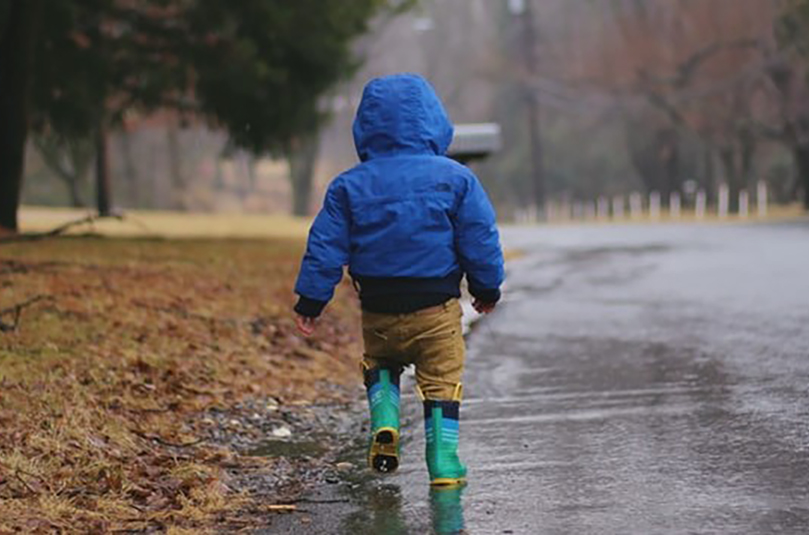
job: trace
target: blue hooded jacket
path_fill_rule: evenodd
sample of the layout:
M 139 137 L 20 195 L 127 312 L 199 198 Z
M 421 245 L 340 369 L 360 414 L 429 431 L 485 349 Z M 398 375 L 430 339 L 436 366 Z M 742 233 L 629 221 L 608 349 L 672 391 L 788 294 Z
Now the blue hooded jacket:
M 439 292 L 457 296 L 460 279 L 465 273 L 472 295 L 485 302 L 497 301 L 504 276 L 504 264 L 493 208 L 479 181 L 470 169 L 444 156 L 453 138 L 453 128 L 439 99 L 428 82 L 416 74 L 399 74 L 371 80 L 365 88 L 353 127 L 354 141 L 361 163 L 333 180 L 327 190 L 323 206 L 311 228 L 295 291 L 301 298 L 296 310 L 305 315 L 316 316 L 331 298 L 346 265 L 361 288 L 361 299 L 366 293 Z

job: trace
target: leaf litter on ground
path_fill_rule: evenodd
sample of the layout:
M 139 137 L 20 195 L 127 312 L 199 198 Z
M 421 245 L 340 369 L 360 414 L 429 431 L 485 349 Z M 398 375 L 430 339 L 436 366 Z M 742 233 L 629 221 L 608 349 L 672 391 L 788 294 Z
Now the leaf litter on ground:
M 343 284 L 315 336 L 306 340 L 297 334 L 290 313 L 293 302 L 292 285 L 303 245 L 299 240 L 169 240 L 72 237 L 39 242 L 4 245 L 0 250 L 0 310 L 38 298 L 19 312 L 14 328 L 0 333 L 0 532 L 93 533 L 128 531 L 206 532 L 224 523 L 234 528 L 251 525 L 250 515 L 294 511 L 283 491 L 244 489 L 232 474 L 273 473 L 287 460 L 251 457 L 234 445 L 233 437 L 270 435 L 278 422 L 264 422 L 267 416 L 317 402 L 342 402 L 358 381 L 359 318 L 351 285 Z M 210 417 L 245 405 L 265 407 L 244 413 L 258 421 Z

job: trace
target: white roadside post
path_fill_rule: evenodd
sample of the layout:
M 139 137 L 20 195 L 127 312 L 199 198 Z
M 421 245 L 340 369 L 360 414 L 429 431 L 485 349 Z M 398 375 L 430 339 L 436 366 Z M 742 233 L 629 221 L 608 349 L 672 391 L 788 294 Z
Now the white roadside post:
M 698 221 L 704 219 L 706 212 L 707 200 L 707 196 L 704 188 L 697 191 L 695 199 L 695 216 Z
M 603 196 L 599 196 L 597 203 L 597 215 L 598 219 L 603 220 L 607 220 L 609 217 L 609 202 L 607 198 Z
M 630 207 L 630 215 L 633 220 L 640 219 L 642 215 L 642 198 L 641 193 L 635 192 L 630 195 L 629 201 Z
M 659 192 L 655 191 L 650 193 L 649 200 L 649 215 L 652 220 L 659 220 L 660 216 L 661 196 Z
M 624 200 L 623 196 L 617 195 L 612 198 L 612 213 L 613 219 L 619 219 L 624 217 Z
M 669 201 L 669 211 L 671 219 L 679 219 L 681 214 L 681 197 L 680 193 L 675 191 L 671 193 Z
M 717 211 L 719 219 L 723 219 L 728 216 L 729 208 L 729 189 L 728 185 L 723 183 L 719 185 L 718 190 L 718 200 Z
M 767 216 L 768 204 L 768 194 L 767 185 L 764 180 L 760 180 L 757 184 L 757 195 L 756 199 L 757 203 L 757 214 L 759 218 L 764 218 Z
M 747 218 L 749 214 L 749 193 L 745 190 L 739 191 L 738 208 L 738 214 L 740 218 Z

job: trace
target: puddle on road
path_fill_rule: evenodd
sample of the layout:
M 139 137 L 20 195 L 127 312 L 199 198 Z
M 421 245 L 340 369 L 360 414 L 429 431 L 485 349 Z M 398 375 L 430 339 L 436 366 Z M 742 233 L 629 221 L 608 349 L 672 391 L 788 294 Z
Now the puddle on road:
M 372 485 L 363 490 L 358 503 L 359 509 L 345 519 L 341 525 L 340 533 L 356 535 L 404 535 L 412 533 L 430 533 L 436 535 L 459 535 L 465 533 L 465 524 L 463 502 L 463 493 L 467 487 L 459 487 L 443 489 L 430 488 L 427 509 L 415 509 L 405 496 L 406 492 L 398 485 L 392 484 Z
M 464 494 L 466 487 L 457 487 L 445 489 L 428 489 L 424 473 L 407 470 L 394 476 L 380 477 L 367 468 L 365 458 L 366 436 L 355 435 L 346 439 L 345 448 L 336 461 L 351 463 L 354 468 L 340 474 L 341 484 L 327 485 L 314 489 L 300 501 L 306 505 L 306 513 L 275 518 L 267 531 L 258 530 L 257 534 L 268 535 L 278 533 L 293 535 L 312 535 L 324 533 L 359 535 L 407 535 L 411 533 L 442 535 L 457 535 L 465 533 Z M 272 455 L 283 455 L 290 451 L 301 454 L 300 444 L 278 441 L 268 441 L 269 448 L 256 448 L 254 452 Z M 420 460 L 410 444 L 405 445 L 412 453 L 411 462 Z M 311 451 L 304 446 L 304 451 Z
M 260 443 L 254 448 L 247 451 L 247 455 L 259 457 L 278 457 L 297 458 L 323 455 L 327 451 L 321 440 L 292 441 L 280 440 L 267 440 Z

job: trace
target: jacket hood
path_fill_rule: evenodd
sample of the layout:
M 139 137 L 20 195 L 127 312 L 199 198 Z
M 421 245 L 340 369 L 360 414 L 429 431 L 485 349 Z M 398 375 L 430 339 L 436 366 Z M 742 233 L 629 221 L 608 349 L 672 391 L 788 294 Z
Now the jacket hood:
M 417 74 L 397 74 L 374 79 L 366 85 L 353 126 L 354 143 L 360 160 L 365 161 L 375 158 L 400 154 L 423 154 L 444 155 L 452 141 L 453 127 L 441 102 L 429 82 Z

